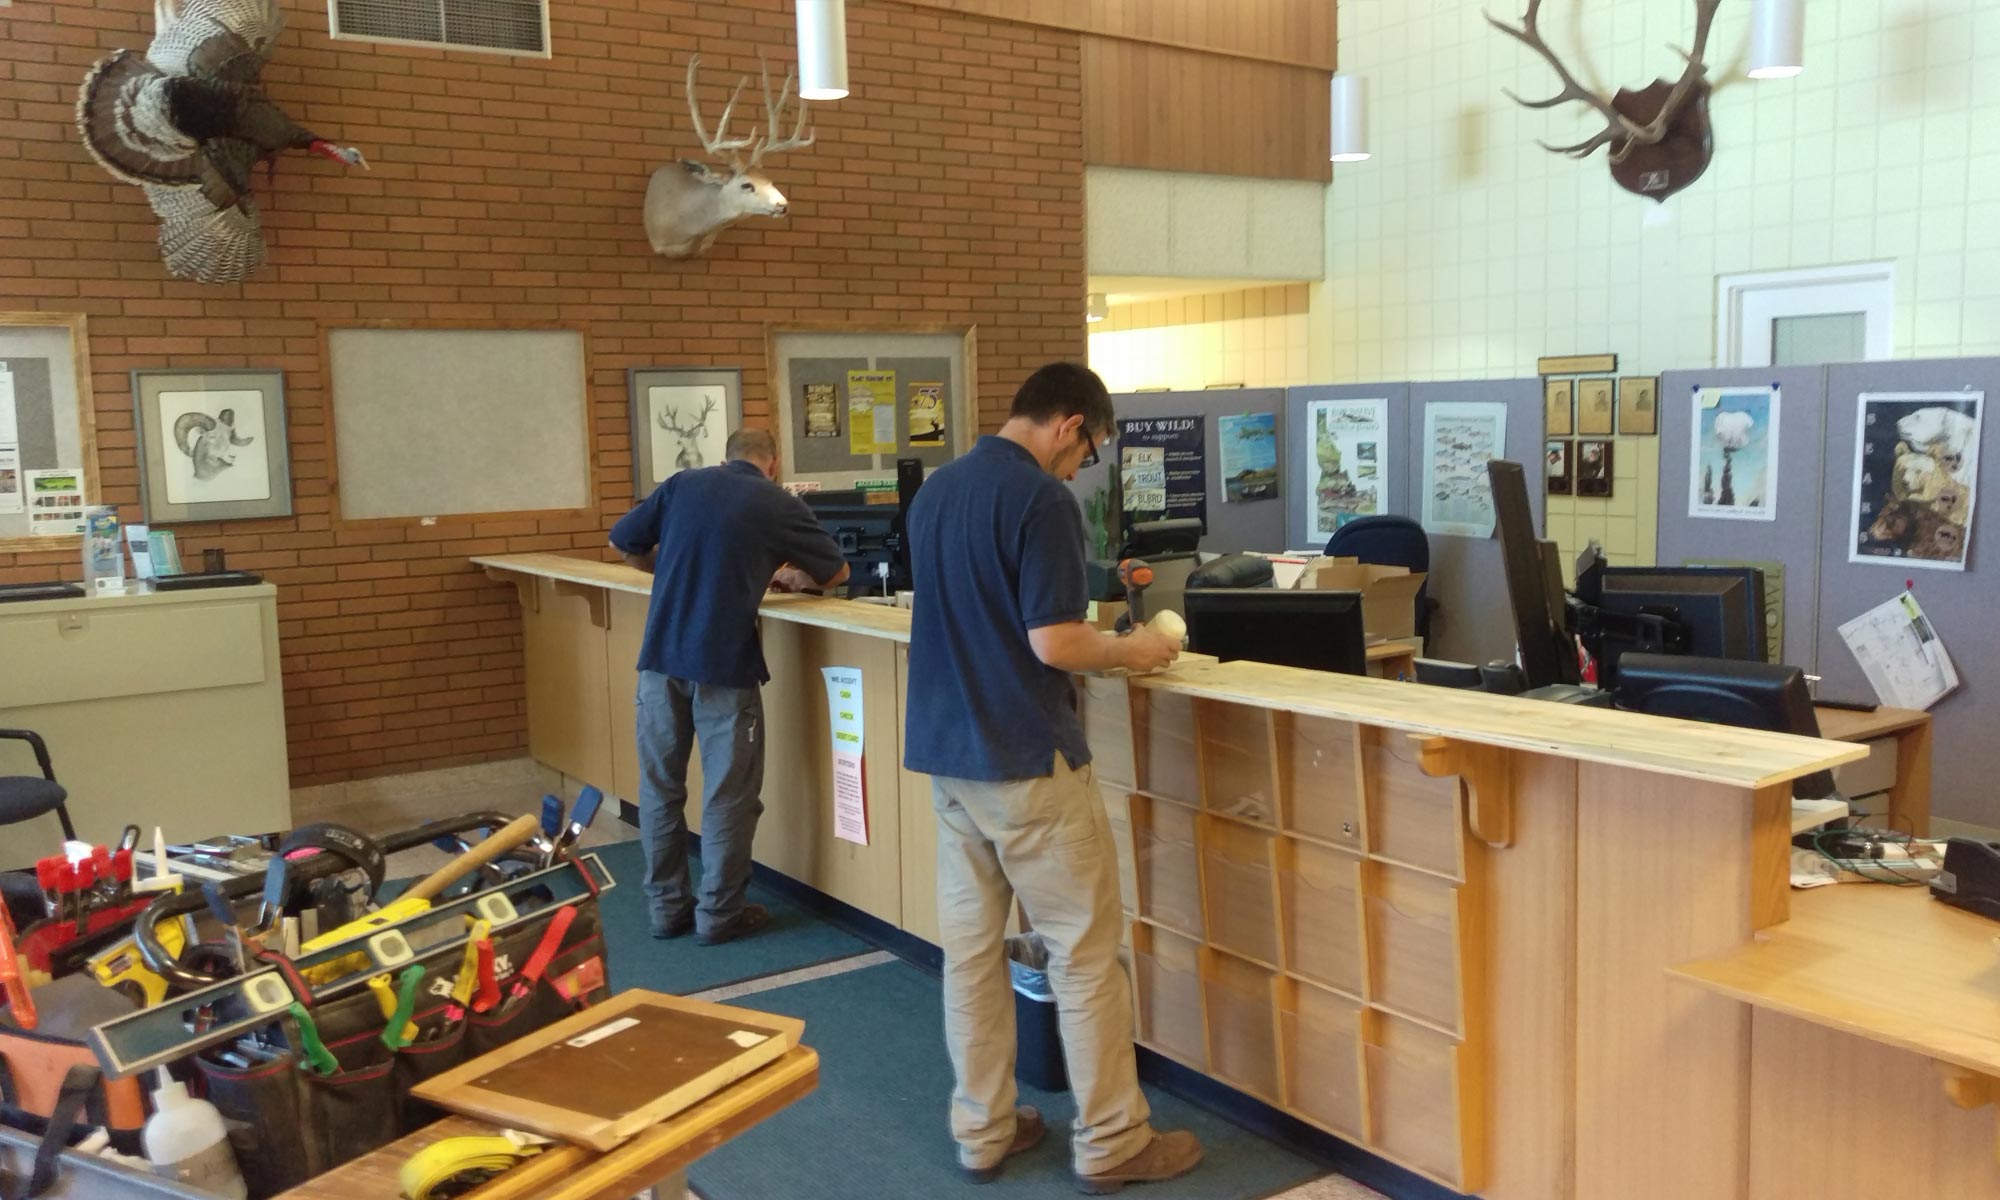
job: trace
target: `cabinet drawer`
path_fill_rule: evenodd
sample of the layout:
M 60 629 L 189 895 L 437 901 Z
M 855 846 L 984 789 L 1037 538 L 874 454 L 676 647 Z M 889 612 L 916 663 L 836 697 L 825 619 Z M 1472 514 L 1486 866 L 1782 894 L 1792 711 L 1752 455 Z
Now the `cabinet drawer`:
M 12 615 L 0 611 L 0 661 L 8 667 L 0 675 L 0 708 L 28 707 L 251 684 L 263 681 L 273 665 L 266 662 L 263 623 L 267 598 L 196 603 L 129 604 L 95 608 L 86 602 L 74 608 Z

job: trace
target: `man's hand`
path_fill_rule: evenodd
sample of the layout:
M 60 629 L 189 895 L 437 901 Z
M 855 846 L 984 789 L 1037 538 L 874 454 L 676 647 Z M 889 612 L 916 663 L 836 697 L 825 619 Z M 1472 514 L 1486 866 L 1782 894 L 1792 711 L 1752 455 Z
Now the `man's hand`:
M 772 578 L 770 586 L 771 590 L 788 593 L 797 593 L 820 587 L 819 583 L 811 578 L 807 573 L 793 566 L 787 565 L 780 568 Z
M 1117 641 L 1122 651 L 1123 666 L 1134 673 L 1144 673 L 1159 670 L 1171 665 L 1178 658 L 1181 648 L 1176 642 L 1147 626 L 1141 626 Z

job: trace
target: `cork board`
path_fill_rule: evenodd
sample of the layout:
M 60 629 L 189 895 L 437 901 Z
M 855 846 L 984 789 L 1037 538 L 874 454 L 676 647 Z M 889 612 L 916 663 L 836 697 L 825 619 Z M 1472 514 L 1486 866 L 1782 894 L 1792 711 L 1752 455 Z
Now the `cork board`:
M 51 509 L 38 503 L 31 473 L 46 471 L 81 471 L 83 505 L 97 504 L 100 495 L 93 405 L 84 315 L 26 312 L 0 314 L 0 433 L 0 551 L 28 552 L 75 549 L 81 542 L 74 532 L 49 536 Z
M 586 510 L 593 502 L 583 334 L 571 329 L 369 329 L 329 329 L 326 350 L 330 369 L 338 514 L 345 521 L 456 515 Z

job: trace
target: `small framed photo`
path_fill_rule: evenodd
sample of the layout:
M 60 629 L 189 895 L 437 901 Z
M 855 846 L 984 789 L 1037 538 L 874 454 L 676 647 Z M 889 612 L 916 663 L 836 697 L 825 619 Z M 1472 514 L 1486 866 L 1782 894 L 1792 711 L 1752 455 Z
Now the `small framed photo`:
M 1545 435 L 1551 437 L 1566 436 L 1574 433 L 1573 408 L 1574 383 L 1567 379 L 1550 379 L 1544 381 Z
M 1630 435 L 1658 435 L 1657 393 L 1658 377 L 1625 377 L 1618 380 L 1618 433 Z
M 727 437 L 742 425 L 741 371 L 737 368 L 640 367 L 627 371 L 633 435 L 634 498 L 641 500 L 678 471 L 723 463 Z
M 254 369 L 136 369 L 132 375 L 142 499 L 148 524 L 156 526 L 197 521 L 221 521 L 291 516 L 293 509 L 282 370 Z
M 1579 379 L 1576 386 L 1577 406 L 1576 428 L 1580 435 L 1611 436 L 1614 431 L 1614 381 L 1610 376 Z
M 1575 472 L 1575 495 L 1607 498 L 1613 494 L 1613 459 L 1614 443 L 1608 440 L 1581 440 L 1576 443 L 1577 457 Z
M 1573 491 L 1573 443 L 1567 440 L 1552 439 L 1545 442 L 1546 492 L 1552 495 L 1570 495 Z

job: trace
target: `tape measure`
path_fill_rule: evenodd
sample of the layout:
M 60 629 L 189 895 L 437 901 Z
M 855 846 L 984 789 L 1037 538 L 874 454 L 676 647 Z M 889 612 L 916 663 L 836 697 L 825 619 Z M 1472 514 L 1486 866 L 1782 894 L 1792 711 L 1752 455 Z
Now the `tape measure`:
M 400 1167 L 398 1183 L 406 1200 L 448 1200 L 470 1194 L 476 1188 L 540 1152 L 550 1140 L 513 1131 L 497 1136 L 469 1136 L 444 1139 L 416 1153 Z

